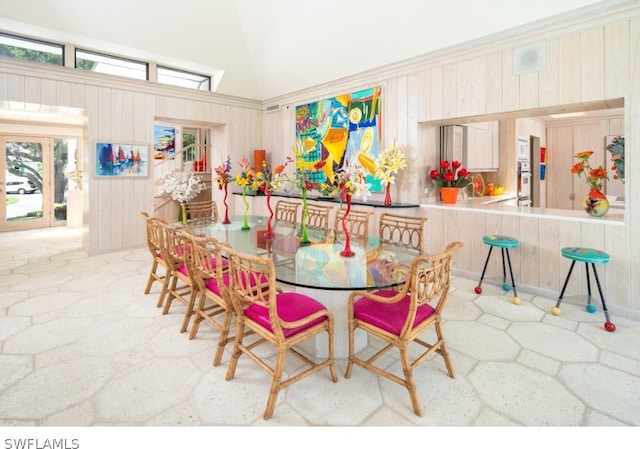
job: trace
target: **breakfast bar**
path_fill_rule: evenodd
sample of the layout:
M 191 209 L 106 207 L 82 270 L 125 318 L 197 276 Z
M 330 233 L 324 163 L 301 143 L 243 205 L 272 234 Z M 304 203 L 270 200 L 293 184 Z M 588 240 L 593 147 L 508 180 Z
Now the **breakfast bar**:
M 452 205 L 444 204 L 436 198 L 424 199 L 420 206 L 421 214 L 428 218 L 425 247 L 428 252 L 438 251 L 446 241 L 461 240 L 465 245 L 458 253 L 454 262 L 454 273 L 461 277 L 478 281 L 486 255 L 486 247 L 482 240 L 483 236 L 494 234 L 508 235 L 518 240 L 521 244 L 511 255 L 515 278 L 520 292 L 534 294 L 544 294 L 550 297 L 558 296 L 568 265 L 559 255 L 564 246 L 586 246 L 600 248 L 611 255 L 611 261 L 604 270 L 606 295 L 612 308 L 617 308 L 616 313 L 626 313 L 629 307 L 626 290 L 630 274 L 625 262 L 629 257 L 628 237 L 625 222 L 625 210 L 612 208 L 604 217 L 597 218 L 589 216 L 582 210 L 564 210 L 511 205 L 507 202 L 486 202 L 488 197 L 471 197 Z M 496 285 L 502 285 L 502 265 L 496 257 L 487 268 L 487 278 Z M 568 283 L 566 296 L 586 295 L 586 285 L 583 278 Z

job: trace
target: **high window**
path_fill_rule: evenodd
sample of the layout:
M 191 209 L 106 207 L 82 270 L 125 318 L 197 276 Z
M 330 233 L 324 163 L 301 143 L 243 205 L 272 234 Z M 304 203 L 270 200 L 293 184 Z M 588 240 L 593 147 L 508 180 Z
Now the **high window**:
M 157 82 L 177 86 L 190 88 L 199 90 L 210 91 L 211 77 L 189 72 L 183 71 L 160 66 L 157 66 Z
M 124 58 L 107 55 L 80 49 L 76 49 L 75 56 L 75 67 L 78 69 L 100 73 L 110 74 L 125 77 L 142 80 L 148 80 L 148 64 L 141 62 Z
M 64 46 L 20 37 L 0 33 L 0 56 L 11 57 L 30 61 L 62 66 L 64 65 Z

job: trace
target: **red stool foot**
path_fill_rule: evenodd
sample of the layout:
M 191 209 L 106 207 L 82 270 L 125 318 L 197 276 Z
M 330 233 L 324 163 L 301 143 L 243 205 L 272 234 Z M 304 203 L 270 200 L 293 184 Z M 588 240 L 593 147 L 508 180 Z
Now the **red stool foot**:
M 475 293 L 477 294 L 481 294 L 482 292 L 482 288 L 480 286 L 476 286 L 478 287 L 475 287 Z
M 609 332 L 614 332 L 616 329 L 616 327 L 614 323 L 610 322 L 606 322 L 604 325 L 605 330 L 606 330 Z

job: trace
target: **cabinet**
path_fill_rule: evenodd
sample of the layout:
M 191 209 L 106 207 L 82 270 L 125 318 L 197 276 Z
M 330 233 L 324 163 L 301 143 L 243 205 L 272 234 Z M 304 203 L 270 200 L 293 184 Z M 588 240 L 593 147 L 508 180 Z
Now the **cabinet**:
M 464 167 L 473 172 L 478 172 L 497 171 L 499 167 L 499 121 L 493 121 L 487 122 L 470 124 L 465 126 L 465 139 L 463 163 Z

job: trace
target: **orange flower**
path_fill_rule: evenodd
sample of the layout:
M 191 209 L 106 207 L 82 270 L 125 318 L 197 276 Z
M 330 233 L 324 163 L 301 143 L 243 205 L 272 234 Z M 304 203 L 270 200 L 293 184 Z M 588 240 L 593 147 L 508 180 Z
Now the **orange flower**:
M 577 153 L 575 157 L 581 159 L 588 159 L 592 154 L 593 156 L 594 151 L 590 150 L 586 151 L 585 151 Z
M 571 173 L 579 176 L 580 178 L 583 174 L 590 189 L 602 190 L 604 184 L 604 180 L 608 180 L 607 172 L 606 169 L 601 166 L 594 168 L 591 167 L 589 159 L 594 153 L 593 151 L 589 150 L 587 151 L 579 152 L 574 157 L 580 160 L 571 167 Z
M 572 174 L 579 174 L 584 168 L 582 162 L 578 162 L 572 166 L 571 171 Z

